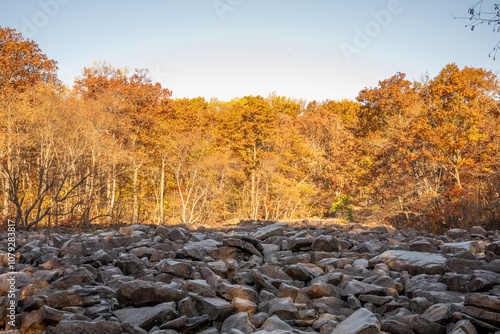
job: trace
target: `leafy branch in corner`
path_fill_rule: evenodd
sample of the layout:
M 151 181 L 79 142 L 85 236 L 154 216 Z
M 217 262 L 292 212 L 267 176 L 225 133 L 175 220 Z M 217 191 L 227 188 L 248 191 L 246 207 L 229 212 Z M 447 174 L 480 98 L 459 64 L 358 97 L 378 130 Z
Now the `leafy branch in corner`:
M 465 26 L 469 28 L 474 31 L 476 27 L 485 24 L 493 27 L 493 33 L 497 33 L 500 32 L 500 3 L 494 3 L 490 5 L 485 5 L 485 0 L 481 0 L 468 9 L 468 17 L 453 17 L 456 19 L 467 19 L 471 22 Z M 496 59 L 496 55 L 500 48 L 500 39 L 493 48 L 488 55 L 489 57 L 493 56 L 494 61 Z

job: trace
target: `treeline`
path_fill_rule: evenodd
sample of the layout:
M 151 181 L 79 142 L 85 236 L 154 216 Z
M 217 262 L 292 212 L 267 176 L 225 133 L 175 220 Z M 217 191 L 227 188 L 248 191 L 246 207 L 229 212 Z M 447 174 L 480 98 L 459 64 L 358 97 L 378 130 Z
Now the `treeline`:
M 447 65 L 436 77 L 413 83 L 400 73 L 360 92 L 356 101 L 305 102 L 273 94 L 267 97 L 249 96 L 228 101 L 196 99 L 171 99 L 171 92 L 150 80 L 147 71 L 118 69 L 102 61 L 84 69 L 71 88 L 63 86 L 56 77 L 57 63 L 45 56 L 34 42 L 26 40 L 12 29 L 0 27 L 0 95 L 1 131 L 0 146 L 3 218 L 15 220 L 19 227 L 50 226 L 88 226 L 92 223 L 143 222 L 166 224 L 218 223 L 234 219 L 273 220 L 344 214 L 345 219 L 367 215 L 387 222 L 431 230 L 493 224 L 500 220 L 500 127 L 499 80 L 490 70 Z

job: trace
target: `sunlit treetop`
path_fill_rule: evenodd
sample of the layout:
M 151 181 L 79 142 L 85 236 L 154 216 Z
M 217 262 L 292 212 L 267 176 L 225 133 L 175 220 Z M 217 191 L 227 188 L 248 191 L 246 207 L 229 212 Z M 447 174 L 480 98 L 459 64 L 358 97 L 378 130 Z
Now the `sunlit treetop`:
M 48 83 L 58 83 L 56 73 L 57 69 L 57 62 L 48 58 L 34 41 L 24 39 L 20 33 L 18 33 L 13 29 L 0 27 L 0 90 L 11 89 L 20 92 L 25 91 L 43 82 Z

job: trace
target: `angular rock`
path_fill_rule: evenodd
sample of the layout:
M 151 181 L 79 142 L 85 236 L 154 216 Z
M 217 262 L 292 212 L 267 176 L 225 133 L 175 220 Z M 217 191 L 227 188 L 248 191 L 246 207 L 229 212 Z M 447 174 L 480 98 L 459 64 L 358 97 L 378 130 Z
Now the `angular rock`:
M 492 242 L 485 247 L 485 251 L 487 258 L 491 253 L 492 257 L 500 257 L 500 241 L 496 241 Z
M 198 294 L 202 296 L 211 297 L 216 297 L 216 293 L 214 289 L 208 284 L 206 280 L 188 280 L 183 284 L 182 289 L 187 294 L 190 292 Z
M 91 306 L 100 303 L 100 296 L 93 293 L 92 289 L 76 289 L 74 290 L 62 290 L 56 291 L 50 294 L 47 299 L 47 305 L 53 308 L 60 309 L 65 307 L 80 306 L 84 307 L 87 306 Z
M 308 305 L 310 309 L 314 309 L 319 314 L 325 313 L 338 315 L 341 309 L 346 309 L 349 307 L 348 303 L 339 298 L 333 297 L 323 297 L 311 300 Z
M 306 251 L 311 249 L 312 243 L 313 245 L 314 240 L 310 238 L 302 237 L 304 238 L 294 238 L 292 241 L 291 248 L 292 252 Z
M 331 333 L 334 334 L 376 334 L 380 333 L 381 325 L 376 316 L 366 308 L 360 308 L 345 320 L 340 323 Z
M 432 304 L 425 298 L 423 297 L 415 297 L 409 301 L 409 309 L 413 312 L 419 314 L 424 314 L 426 310 L 430 308 Z
M 122 330 L 121 326 L 117 322 L 104 321 L 104 320 L 95 322 L 83 321 L 63 321 L 59 322 L 57 326 L 53 329 L 47 331 L 47 334 L 121 334 Z
M 182 316 L 191 317 L 195 317 L 199 316 L 199 315 L 194 306 L 194 304 L 191 297 L 186 297 L 178 302 L 178 309 L 180 313 Z
M 171 231 L 166 232 L 170 240 L 175 242 L 176 241 L 185 241 L 186 239 L 186 235 L 184 230 L 180 228 L 173 228 L 169 230 Z
M 436 274 L 442 275 L 445 271 L 445 267 L 447 259 L 439 254 L 433 254 L 429 253 L 394 250 L 388 250 L 381 254 L 370 260 L 370 265 L 373 266 L 379 263 L 386 263 L 392 270 L 400 272 L 407 271 L 410 275 L 429 274 L 431 275 Z
M 413 297 L 422 297 L 427 299 L 431 304 L 444 303 L 463 303 L 465 297 L 465 293 L 456 292 L 452 291 L 429 291 L 417 290 L 413 292 Z
M 43 331 L 48 326 L 56 326 L 61 320 L 63 318 L 64 312 L 51 308 L 47 306 L 42 306 L 41 308 L 26 315 L 22 320 L 21 329 L 20 327 L 21 333 L 35 333 Z
M 446 232 L 447 236 L 451 238 L 453 240 L 467 239 L 470 238 L 468 231 L 463 229 L 451 229 Z
M 412 329 L 408 328 L 408 325 L 403 321 L 399 321 L 391 319 L 387 320 L 382 321 L 382 330 L 385 332 L 393 334 L 415 334 L 415 333 Z
M 323 235 L 315 239 L 312 245 L 312 250 L 315 252 L 338 252 L 339 250 L 339 245 L 337 240 L 334 236 L 328 235 Z
M 472 306 L 463 306 L 465 307 L 461 310 L 465 313 L 471 316 L 472 317 L 480 320 L 490 324 L 494 326 L 499 327 L 500 325 L 500 313 L 488 310 L 483 308 Z
M 119 303 L 124 306 L 143 306 L 160 304 L 165 301 L 179 301 L 184 297 L 184 293 L 180 290 L 174 288 L 166 284 L 149 282 L 141 280 L 136 280 L 134 281 L 122 283 L 116 292 L 116 297 Z
M 340 295 L 337 289 L 334 285 L 326 283 L 320 283 L 315 283 L 311 285 L 306 293 L 308 294 L 310 298 L 315 299 L 313 298 L 329 297 L 333 297 L 340 298 Z
M 478 333 L 476 329 L 472 323 L 468 320 L 459 320 L 455 325 L 450 333 L 451 334 L 476 334 Z
M 292 332 L 292 327 L 275 315 L 270 317 L 264 322 L 260 328 L 262 330 L 266 333 L 270 333 L 268 332 L 275 333 L 273 332 L 281 333 L 283 333 L 279 331 L 285 331 Z
M 468 279 L 466 285 L 468 291 L 470 292 L 483 291 L 487 291 L 491 289 L 494 285 L 500 285 L 500 274 L 490 272 L 481 270 L 476 270 Z
M 419 315 L 414 316 L 410 316 L 405 319 L 405 322 L 411 330 L 412 330 L 417 334 L 426 334 L 431 333 L 442 334 L 446 334 L 446 328 L 439 324 L 433 322 Z
M 298 264 L 289 266 L 285 268 L 285 273 L 290 276 L 294 280 L 301 281 L 306 284 L 313 279 L 323 274 L 322 270 L 314 265 L 302 264 Z
M 357 281 L 349 281 L 345 283 L 343 288 L 341 292 L 341 296 L 346 297 L 352 295 L 358 296 L 362 294 L 366 295 L 387 296 L 391 296 L 397 299 L 398 295 L 397 292 L 393 289 L 365 283 Z
M 209 316 L 210 320 L 215 321 L 222 321 L 231 315 L 234 311 L 234 306 L 229 303 L 225 300 L 220 298 L 206 297 L 201 296 L 192 294 L 193 303 L 197 312 L 200 314 L 205 314 Z
M 205 260 L 209 256 L 210 252 L 217 250 L 221 243 L 215 240 L 211 239 L 201 241 L 188 243 L 184 245 L 184 246 L 180 252 L 183 256 L 191 258 L 195 260 Z
M 231 302 L 235 309 L 235 312 L 238 313 L 244 312 L 251 316 L 254 315 L 257 309 L 257 304 L 248 300 L 235 297 Z
M 127 322 L 133 326 L 137 326 L 148 331 L 156 326 L 160 326 L 166 322 L 178 317 L 178 313 L 176 310 L 176 306 L 174 302 L 167 302 L 154 306 L 150 307 L 132 308 L 134 307 L 120 309 L 113 312 L 113 315 L 119 319 L 123 323 Z
M 12 283 L 14 283 L 15 289 L 19 289 L 30 284 L 33 279 L 32 275 L 22 272 L 10 272 L 12 273 L 7 273 L 0 275 L 0 295 L 7 295 L 11 288 Z
M 259 240 L 264 240 L 271 237 L 278 236 L 283 236 L 284 234 L 284 228 L 282 224 L 272 224 L 274 225 L 269 225 L 261 228 L 254 232 L 254 237 Z
M 92 285 L 96 284 L 93 276 L 87 269 L 83 268 L 79 268 L 70 272 L 52 283 L 52 287 L 63 290 L 68 289 L 74 286 L 79 286 Z
M 249 317 L 247 313 L 241 312 L 228 317 L 223 323 L 220 332 L 222 334 L 229 333 L 232 329 L 236 329 L 240 331 L 245 334 L 250 334 L 256 331 L 256 329 L 252 323 L 250 322 Z
M 422 317 L 432 322 L 444 324 L 453 317 L 453 313 L 459 310 L 455 304 L 434 304 L 425 311 L 422 315 Z
M 410 251 L 422 252 L 429 253 L 436 253 L 437 249 L 438 248 L 429 242 L 424 240 L 417 240 L 419 241 L 412 242 L 409 246 Z
M 120 268 L 124 275 L 128 275 L 135 274 L 139 273 L 141 270 L 146 269 L 146 264 L 140 259 L 136 256 L 132 254 L 122 254 L 118 259 L 115 264 L 116 267 Z
M 481 250 L 479 245 L 478 242 L 474 241 L 465 241 L 467 242 L 453 243 L 446 243 L 441 245 L 440 247 L 443 254 L 449 253 L 453 253 L 463 251 L 469 251 L 473 253 L 474 254 L 478 254 Z
M 160 272 L 164 273 L 168 273 L 173 275 L 182 277 L 188 279 L 193 275 L 195 269 L 192 263 L 189 261 L 166 259 L 159 262 L 156 267 Z
M 263 303 L 259 304 L 259 310 L 266 313 L 270 315 L 274 315 L 278 316 L 282 320 L 292 320 L 297 318 L 297 314 L 298 310 L 294 304 L 292 299 L 289 297 L 284 298 L 275 298 Z
M 464 306 L 474 306 L 483 308 L 488 309 L 492 311 L 500 313 L 500 297 L 473 293 L 470 293 L 465 296 Z
M 169 321 L 159 327 L 162 330 L 175 331 L 175 333 L 189 334 L 190 333 L 196 332 L 202 329 L 207 327 L 209 324 L 209 319 L 207 315 L 198 316 L 189 318 L 186 316 L 182 316 L 173 320 Z

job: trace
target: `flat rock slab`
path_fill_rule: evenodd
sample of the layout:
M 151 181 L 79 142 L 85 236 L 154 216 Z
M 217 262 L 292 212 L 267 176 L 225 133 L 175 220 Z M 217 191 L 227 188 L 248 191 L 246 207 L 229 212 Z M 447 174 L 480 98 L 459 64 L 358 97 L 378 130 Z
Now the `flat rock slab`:
M 369 284 L 353 280 L 354 281 L 349 281 L 344 284 L 341 294 L 343 297 L 347 297 L 351 295 L 356 295 L 354 296 L 363 295 L 387 296 L 391 296 L 397 299 L 398 295 L 396 290 L 389 288 L 378 286 L 373 284 Z
M 53 329 L 47 331 L 48 334 L 122 334 L 121 326 L 115 322 L 105 321 L 94 322 L 84 321 L 62 321 Z
M 282 224 L 277 223 L 272 225 L 266 226 L 259 229 L 253 234 L 256 239 L 263 240 L 273 236 L 283 236 L 285 230 Z
M 155 326 L 159 326 L 177 317 L 176 304 L 173 302 L 167 302 L 151 307 L 129 308 L 125 308 L 112 312 L 122 323 L 128 322 L 130 325 L 139 327 L 149 331 Z
M 477 254 L 481 252 L 481 248 L 479 243 L 475 241 L 465 241 L 467 242 L 451 243 L 445 243 L 440 246 L 442 253 L 451 253 L 461 251 L 470 251 L 474 254 Z M 484 250 L 484 245 L 483 248 Z
M 360 308 L 345 320 L 338 325 L 330 334 L 376 334 L 380 333 L 381 325 L 376 316 L 366 308 Z
M 427 274 L 432 275 L 436 274 L 443 275 L 445 271 L 445 267 L 447 259 L 443 256 L 439 254 L 431 253 L 409 251 L 397 250 L 388 250 L 370 260 L 370 265 L 373 266 L 380 263 L 384 263 L 388 265 L 390 269 L 399 272 L 406 271 L 411 275 Z

